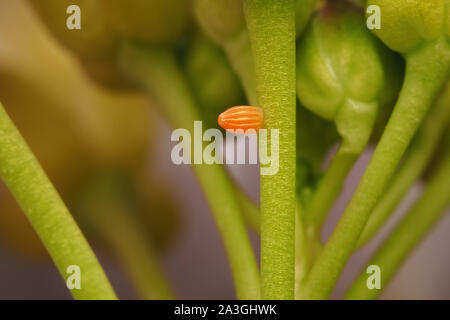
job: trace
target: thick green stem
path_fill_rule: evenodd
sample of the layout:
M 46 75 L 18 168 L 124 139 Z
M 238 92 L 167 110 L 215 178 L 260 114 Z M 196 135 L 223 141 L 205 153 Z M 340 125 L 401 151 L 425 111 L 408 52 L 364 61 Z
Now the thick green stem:
M 223 167 L 219 165 L 192 165 L 205 194 L 215 219 L 225 245 L 234 279 L 238 299 L 260 299 L 259 274 L 255 258 L 248 238 L 236 195 L 232 184 Z M 189 90 L 185 80 L 177 64 L 174 54 L 170 49 L 156 48 L 139 48 L 130 46 L 124 51 L 122 62 L 125 69 L 146 88 L 159 104 L 162 112 L 174 127 L 186 129 L 193 133 L 194 121 L 201 120 L 197 113 L 194 100 Z
M 411 211 L 393 232 L 370 262 L 369 265 L 376 265 L 380 267 L 381 273 L 381 289 L 385 288 L 389 281 L 394 276 L 396 271 L 411 252 L 443 214 L 446 208 L 450 203 L 450 158 L 448 155 L 438 170 L 424 192 L 421 198 Z M 346 295 L 346 299 L 375 299 L 381 291 L 376 289 L 369 290 L 366 283 L 368 276 L 364 271 L 357 279 Z
M 449 101 L 450 103 L 450 85 L 439 100 L 435 107 L 431 109 L 430 113 L 417 133 L 405 157 L 405 160 L 400 169 L 393 178 L 393 182 L 391 183 L 372 213 L 358 241 L 358 247 L 366 244 L 382 226 L 410 188 L 420 177 L 434 153 L 438 143 L 449 120 L 450 114 Z
M 44 244 L 63 278 L 67 279 L 72 273 L 68 267 L 73 266 L 78 266 L 81 273 L 81 289 L 72 289 L 71 293 L 75 299 L 117 299 L 115 294 L 94 253 L 60 197 L 22 137 L 8 116 L 2 105 L 0 103 L 0 175 L 20 205 Z
M 265 126 L 269 131 L 272 129 L 279 130 L 279 171 L 273 175 L 261 175 L 261 263 L 262 299 L 294 299 L 295 231 L 295 212 L 296 206 L 295 187 L 296 153 L 296 134 L 295 115 L 296 109 L 295 86 L 295 0 L 244 0 L 244 7 L 254 59 L 258 105 L 263 109 Z M 268 145 L 271 146 L 271 132 L 268 132 L 269 137 Z
M 398 165 L 405 151 L 427 112 L 447 80 L 450 61 L 448 45 L 446 39 L 441 39 L 435 42 L 427 44 L 407 56 L 407 70 L 404 84 L 399 99 L 387 126 L 368 166 L 349 204 L 343 214 L 341 219 L 312 269 L 305 286 L 305 294 L 308 299 L 324 299 L 329 297 L 338 278 L 348 259 L 353 252 L 362 231 L 374 207 L 386 188 Z

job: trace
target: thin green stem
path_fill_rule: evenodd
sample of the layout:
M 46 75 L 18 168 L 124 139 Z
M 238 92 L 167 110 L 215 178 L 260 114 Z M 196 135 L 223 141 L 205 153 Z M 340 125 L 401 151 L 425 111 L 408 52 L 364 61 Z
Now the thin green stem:
M 279 130 L 279 171 L 273 175 L 261 175 L 261 202 L 261 290 L 263 299 L 293 299 L 295 283 L 295 221 L 296 199 L 295 192 L 296 148 L 296 131 L 295 64 L 295 0 L 244 0 L 244 7 L 254 59 L 258 105 L 263 109 L 265 126 L 269 130 L 274 129 Z M 271 145 L 271 132 L 269 132 L 268 145 Z
M 258 207 L 256 205 L 244 192 L 245 191 L 237 190 L 237 195 L 239 203 L 243 213 L 244 218 L 246 222 L 254 231 L 259 233 L 260 231 L 260 211 Z
M 238 299 L 260 299 L 259 274 L 255 258 L 248 237 L 235 192 L 232 184 L 223 167 L 219 165 L 193 165 L 193 169 L 196 174 L 214 216 L 228 254 Z M 159 104 L 162 112 L 175 128 L 184 128 L 193 133 L 194 120 L 201 120 L 197 113 L 195 103 L 184 77 L 177 64 L 174 54 L 170 49 L 158 48 L 139 48 L 130 46 L 123 51 L 122 60 L 124 69 L 143 85 Z
M 81 288 L 70 290 L 75 299 L 116 299 L 116 295 L 90 246 L 60 197 L 24 140 L 0 103 L 0 175 L 14 196 L 43 242 L 63 278 L 67 279 L 71 274 L 67 274 L 69 266 L 79 266 L 81 274 Z
M 308 250 L 307 236 L 305 232 L 304 227 L 302 223 L 302 208 L 300 202 L 297 205 L 297 210 L 295 220 L 296 225 L 295 226 L 295 297 L 298 297 L 302 286 L 305 279 L 310 266 L 310 258 Z
M 382 226 L 407 192 L 413 184 L 421 176 L 433 154 L 450 118 L 450 110 L 449 106 L 450 98 L 450 85 L 446 90 L 437 103 L 431 110 L 415 137 L 405 157 L 405 160 L 400 169 L 396 174 L 391 183 L 372 213 L 358 241 L 358 247 L 366 244 Z
M 450 62 L 448 45 L 446 39 L 440 39 L 435 42 L 427 44 L 407 56 L 407 70 L 404 84 L 399 99 L 387 126 L 368 166 L 351 200 L 333 233 L 312 269 L 305 286 L 305 294 L 308 299 L 325 299 L 329 297 L 338 278 L 348 259 L 353 252 L 362 231 L 374 207 L 386 188 L 398 165 L 405 151 L 427 112 L 447 80 Z
M 194 0 L 193 5 L 199 24 L 210 37 L 223 48 L 234 70 L 239 77 L 245 91 L 248 100 L 251 105 L 257 105 L 254 65 L 248 32 L 245 22 L 242 5 L 242 0 Z
M 302 218 L 304 216 L 303 207 L 299 201 L 297 205 L 296 221 L 295 252 L 295 298 L 299 300 L 302 296 L 302 292 L 305 281 L 315 258 L 321 249 L 319 234 L 317 229 L 306 226 Z
M 172 300 L 175 296 L 161 267 L 154 249 L 150 246 L 149 241 L 138 222 L 129 218 L 134 214 L 123 207 L 117 205 L 113 202 L 99 210 L 103 210 L 109 215 L 103 220 L 103 224 L 99 221 L 100 232 L 117 255 L 119 261 L 130 278 L 135 289 L 141 299 L 150 300 Z
M 305 216 L 306 223 L 311 227 L 319 229 L 327 216 L 329 210 L 340 192 L 349 172 L 357 159 L 364 150 L 370 138 L 375 122 L 378 107 L 378 103 L 374 102 L 363 102 L 347 98 L 340 107 L 338 112 L 334 119 L 337 130 L 342 137 L 342 141 L 340 146 L 317 189 L 314 194 Z
M 411 211 L 393 232 L 370 262 L 369 265 L 376 265 L 380 267 L 381 273 L 381 289 L 385 288 L 389 281 L 394 276 L 396 271 L 411 252 L 435 224 L 445 211 L 446 207 L 450 204 L 450 157 L 448 154 L 427 187 L 422 196 Z M 369 290 L 366 283 L 367 279 L 367 275 L 364 271 L 357 279 L 346 295 L 346 299 L 375 299 L 381 291 L 376 289 Z
M 314 193 L 310 205 L 308 206 L 306 214 L 304 215 L 305 223 L 317 229 L 319 229 L 323 223 L 332 204 L 339 194 L 346 178 L 357 158 L 357 155 L 340 152 L 338 151 L 326 171 L 324 177 L 320 182 L 318 189 Z
M 147 236 L 137 220 L 130 203 L 132 203 L 123 187 L 122 179 L 113 174 L 97 176 L 88 184 L 81 202 L 82 206 L 80 212 L 86 216 L 91 228 L 98 234 L 115 255 L 129 277 L 137 293 L 139 298 L 147 300 L 165 300 L 174 299 L 174 295 L 165 275 L 159 264 L 158 258 Z

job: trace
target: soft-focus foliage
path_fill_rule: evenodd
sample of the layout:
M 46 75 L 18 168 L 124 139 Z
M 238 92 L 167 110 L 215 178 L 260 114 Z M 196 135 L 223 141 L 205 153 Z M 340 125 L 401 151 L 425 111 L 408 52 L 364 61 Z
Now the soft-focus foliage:
M 367 0 L 367 6 L 374 5 L 379 6 L 382 13 L 382 28 L 374 31 L 379 38 L 388 46 L 394 50 L 403 53 L 407 53 L 413 50 L 425 42 L 433 41 L 442 36 L 450 37 L 450 0 L 406 0 L 396 1 L 394 5 L 391 0 Z

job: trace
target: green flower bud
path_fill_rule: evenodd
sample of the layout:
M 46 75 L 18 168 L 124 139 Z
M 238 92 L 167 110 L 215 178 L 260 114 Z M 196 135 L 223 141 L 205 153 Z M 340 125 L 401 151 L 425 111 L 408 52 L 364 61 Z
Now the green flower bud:
M 105 86 L 115 88 L 128 88 L 133 87 L 122 76 L 116 65 L 118 50 L 125 41 L 132 40 L 154 44 L 171 42 L 181 36 L 190 23 L 190 1 L 186 0 L 100 0 L 30 0 L 32 4 L 52 33 L 67 47 L 79 55 L 82 63 L 91 77 Z M 70 5 L 76 5 L 80 7 L 81 21 L 81 30 L 69 30 L 66 24 L 69 15 L 66 11 Z
M 112 54 L 116 46 L 116 37 L 109 26 L 103 5 L 100 1 L 96 0 L 30 0 L 31 3 L 41 17 L 44 22 L 59 41 L 77 54 L 89 59 L 96 59 L 103 58 Z M 69 15 L 65 12 L 70 5 L 78 5 L 81 10 L 81 30 L 69 30 L 66 24 Z
M 368 30 L 365 25 L 364 17 L 356 11 L 336 8 L 329 6 L 314 18 L 309 29 L 298 46 L 297 63 L 297 90 L 299 99 L 309 110 L 326 119 L 335 121 L 338 131 L 343 138 L 345 147 L 349 152 L 360 153 L 365 146 L 370 136 L 377 114 L 380 103 L 387 100 L 386 95 L 391 96 L 397 91 L 393 89 L 393 83 L 400 83 L 395 79 L 396 75 L 389 76 L 385 73 L 387 63 L 393 58 L 393 53 L 389 52 Z
M 194 0 L 194 7 L 197 18 L 204 31 L 217 43 L 222 44 L 227 41 L 236 36 L 241 32 L 246 30 L 246 24 L 243 9 L 242 0 Z M 297 36 L 300 36 L 306 27 L 312 13 L 316 7 L 317 0 L 296 0 L 296 30 Z
M 114 30 L 123 38 L 142 41 L 146 42 L 157 43 L 174 41 L 184 33 L 190 22 L 190 1 L 185 0 L 100 0 L 105 9 L 109 22 Z
M 249 36 L 247 31 L 243 8 L 242 0 L 194 0 L 194 9 L 197 20 L 203 31 L 215 42 L 223 48 L 234 70 L 238 75 L 241 82 L 245 90 L 249 104 L 257 104 L 255 81 L 255 74 Z
M 394 50 L 403 53 L 407 53 L 418 47 L 424 42 L 432 41 L 442 36 L 450 36 L 450 0 L 397 0 L 393 6 L 392 0 L 369 0 L 366 6 L 376 5 L 380 7 L 381 11 L 381 29 L 374 31 L 379 38 L 388 46 Z
M 309 21 L 311 16 L 317 5 L 317 0 L 297 0 L 296 3 L 296 34 L 298 38 L 301 34 L 302 34 L 306 27 Z
M 229 64 L 222 50 L 214 45 L 211 41 L 201 34 L 197 34 L 194 38 L 187 52 L 186 67 L 187 75 L 196 94 L 199 102 L 204 119 L 208 122 L 210 126 L 217 126 L 217 115 L 229 107 L 241 104 L 244 100 L 244 95 L 239 80 Z
M 246 92 L 247 98 L 250 104 L 256 104 L 255 74 L 251 49 L 243 8 L 242 0 L 194 0 L 194 9 L 197 20 L 203 30 L 210 38 L 224 49 L 235 71 L 238 75 Z M 297 37 L 303 32 L 316 5 L 317 0 L 297 0 L 296 5 L 296 25 Z
M 242 0 L 194 0 L 194 9 L 198 22 L 206 34 L 217 43 L 223 45 L 224 43 L 237 35 L 241 32 L 246 30 L 245 18 L 243 13 Z

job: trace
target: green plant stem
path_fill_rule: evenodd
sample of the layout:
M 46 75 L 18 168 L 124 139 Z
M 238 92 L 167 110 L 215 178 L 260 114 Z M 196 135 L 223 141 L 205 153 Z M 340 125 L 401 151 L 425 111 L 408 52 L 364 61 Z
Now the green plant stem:
M 260 231 L 260 211 L 259 209 L 254 202 L 250 199 L 248 197 L 243 191 L 239 190 L 237 190 L 237 195 L 240 206 L 242 210 L 245 222 L 256 232 L 259 233 Z
M 405 80 L 399 99 L 387 126 L 368 166 L 351 200 L 333 233 L 311 271 L 306 282 L 304 294 L 308 299 L 324 299 L 328 298 L 347 260 L 353 252 L 363 228 L 378 200 L 385 190 L 414 134 L 448 78 L 448 73 L 450 62 L 448 45 L 446 39 L 441 39 L 432 43 L 428 43 L 407 56 L 407 68 Z
M 327 216 L 329 210 L 340 192 L 349 172 L 360 155 L 364 150 L 370 138 L 375 122 L 378 106 L 378 102 L 363 102 L 347 98 L 340 108 L 334 120 L 336 125 L 337 130 L 342 138 L 341 144 L 338 150 L 326 171 L 325 176 L 320 183 L 318 188 L 314 193 L 310 204 L 307 209 L 305 217 L 305 221 L 309 227 L 319 229 Z
M 222 165 L 193 165 L 193 169 L 196 174 L 214 216 L 226 249 L 234 279 L 238 299 L 260 299 L 259 274 L 255 258 L 247 235 L 245 226 L 234 189 Z M 122 63 L 127 71 L 147 89 L 149 93 L 159 104 L 162 112 L 174 127 L 187 129 L 193 133 L 193 124 L 195 120 L 200 120 L 195 103 L 173 53 L 170 49 L 158 48 L 140 48 L 129 46 L 122 56 Z
M 174 294 L 171 287 L 168 282 L 166 276 L 160 267 L 158 259 L 153 249 L 149 244 L 149 241 L 144 232 L 135 220 L 130 219 L 133 213 L 126 211 L 128 209 L 115 206 L 113 201 L 108 207 L 104 207 L 105 213 L 107 209 L 108 216 L 103 220 L 103 224 L 100 222 L 101 233 L 117 255 L 119 261 L 129 276 L 133 285 L 141 299 L 150 300 L 171 300 L 175 298 Z
M 262 175 L 260 180 L 261 188 L 261 290 L 263 299 L 293 299 L 295 283 L 295 221 L 296 199 L 295 193 L 296 147 L 296 131 L 295 62 L 295 0 L 244 0 L 244 9 L 254 58 L 258 104 L 263 110 L 265 126 L 269 131 L 268 145 L 271 145 L 270 134 L 271 129 L 279 129 L 279 172 L 273 175 Z
M 68 210 L 24 140 L 0 103 L 0 175 L 14 196 L 41 239 L 63 278 L 70 276 L 67 272 L 67 268 L 72 265 L 79 266 L 81 273 L 81 288 L 70 290 L 75 299 L 116 299 L 116 296 L 94 253 Z
M 418 202 L 410 212 L 398 226 L 369 263 L 369 265 L 379 265 L 381 272 L 381 288 L 385 288 L 388 283 L 402 263 L 442 215 L 445 211 L 446 207 L 450 204 L 450 156 L 447 155 Z M 382 290 L 368 290 L 366 283 L 368 276 L 364 271 L 357 279 L 346 295 L 346 299 L 375 299 Z
M 302 218 L 304 216 L 303 207 L 299 201 L 297 205 L 296 221 L 295 248 L 295 298 L 300 300 L 303 286 L 313 262 L 321 248 L 319 234 L 316 229 L 306 226 Z
M 332 204 L 339 194 L 349 171 L 350 171 L 358 156 L 354 154 L 345 153 L 338 150 L 326 171 L 324 177 L 320 182 L 318 189 L 314 193 L 310 204 L 304 217 L 305 223 L 314 228 L 319 229 L 323 223 Z
M 376 206 L 369 219 L 358 241 L 358 247 L 362 246 L 370 240 L 376 232 L 380 229 L 412 185 L 421 176 L 434 153 L 440 139 L 449 121 L 450 115 L 450 110 L 449 105 L 450 99 L 450 90 L 447 89 L 437 103 L 431 110 L 415 137 L 405 157 L 405 160 L 400 169 L 393 178 L 393 180 Z
M 81 200 L 81 213 L 85 215 L 90 227 L 98 234 L 115 255 L 129 277 L 137 293 L 139 298 L 146 300 L 165 300 L 174 299 L 174 295 L 165 275 L 159 265 L 158 258 L 145 232 L 137 220 L 131 205 L 132 201 L 124 190 L 122 180 L 113 174 L 95 176 L 84 191 L 85 196 Z
M 297 210 L 295 218 L 295 276 L 295 297 L 298 297 L 310 266 L 310 258 L 308 250 L 307 236 L 305 232 L 304 227 L 302 224 L 302 208 L 300 202 L 297 205 Z

